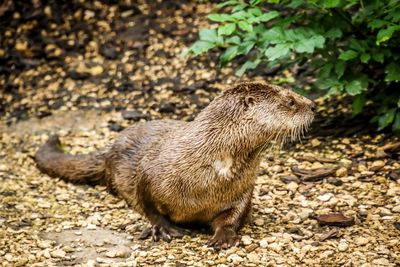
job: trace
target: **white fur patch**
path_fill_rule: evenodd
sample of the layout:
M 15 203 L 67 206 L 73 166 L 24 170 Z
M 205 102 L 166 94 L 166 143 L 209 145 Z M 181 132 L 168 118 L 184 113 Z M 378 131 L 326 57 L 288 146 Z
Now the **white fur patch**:
M 214 168 L 218 175 L 223 176 L 221 177 L 229 178 L 232 176 L 231 169 L 231 168 L 233 164 L 233 160 L 231 157 L 227 157 L 222 160 L 216 160 L 213 165 Z

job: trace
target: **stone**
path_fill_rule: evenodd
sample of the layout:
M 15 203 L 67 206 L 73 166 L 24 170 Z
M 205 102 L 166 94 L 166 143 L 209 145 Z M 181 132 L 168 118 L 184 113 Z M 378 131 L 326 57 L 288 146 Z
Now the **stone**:
M 343 167 L 339 168 L 337 171 L 336 169 L 336 173 L 335 173 L 337 177 L 342 177 L 347 176 L 348 173 L 347 168 Z
M 135 110 L 126 110 L 122 111 L 122 114 L 121 114 L 124 119 L 129 120 L 137 121 L 141 119 L 147 119 L 148 117 L 148 115 L 147 115 Z
M 282 248 L 282 244 L 277 242 L 276 242 L 269 244 L 269 245 L 268 247 L 273 250 L 277 252 L 281 250 Z
M 357 239 L 356 237 L 355 243 L 356 241 L 357 245 L 365 245 L 369 243 L 369 239 L 364 237 L 358 237 Z
M 108 251 L 104 254 L 108 257 L 111 258 L 115 258 L 116 256 L 116 251 Z
M 246 256 L 249 260 L 249 262 L 254 263 L 259 263 L 259 255 L 257 253 L 253 252 L 251 253 L 250 253 Z
M 243 262 L 245 260 L 242 257 L 236 254 L 233 254 L 229 255 L 227 259 L 228 259 L 228 261 L 233 263 L 233 264 L 237 265 Z
M 96 230 L 97 228 L 98 227 L 94 224 L 89 223 L 89 225 L 88 223 L 86 228 L 89 230 Z
M 272 171 L 276 173 L 279 173 L 283 171 L 283 170 L 282 166 L 278 165 L 276 165 L 272 167 L 271 170 Z
M 395 196 L 399 191 L 400 193 L 400 190 L 397 188 L 389 188 L 386 193 L 388 197 L 389 196 Z
M 96 265 L 96 261 L 92 259 L 91 259 L 87 261 L 86 264 L 87 267 L 95 267 Z
M 340 179 L 333 177 L 328 177 L 327 180 L 328 183 L 336 186 L 339 186 L 343 185 L 343 181 Z
M 58 258 L 65 258 L 66 254 L 66 252 L 60 249 L 55 250 L 50 252 L 51 257 Z
M 349 138 L 343 138 L 342 141 L 343 144 L 350 144 L 350 142 Z
M 258 226 L 263 226 L 264 224 L 264 220 L 262 218 L 258 218 L 254 220 L 254 224 Z
M 374 161 L 369 169 L 371 171 L 377 171 L 381 169 L 385 166 L 385 162 L 381 160 L 377 160 L 379 161 Z
M 320 145 L 322 143 L 316 138 L 315 138 L 311 140 L 311 145 L 314 147 L 316 147 Z
M 8 262 L 12 262 L 13 260 L 13 256 L 11 254 L 7 253 L 4 257 Z
M 392 211 L 396 213 L 400 213 L 400 205 L 398 205 L 394 207 L 393 206 Z
M 246 235 L 242 236 L 241 240 L 244 245 L 248 245 L 252 244 L 252 238 L 249 236 Z
M 312 170 L 316 170 L 319 169 L 324 168 L 324 165 L 322 163 L 318 162 L 314 162 L 313 164 L 312 162 L 311 168 Z
M 329 201 L 333 195 L 332 193 L 326 193 L 322 195 L 319 195 L 317 198 L 317 199 L 324 202 Z
M 389 260 L 385 258 L 377 258 L 379 259 L 374 259 L 372 262 L 373 266 L 389 266 L 390 264 Z
M 292 192 L 295 192 L 299 186 L 296 182 L 291 182 L 286 185 L 286 189 Z
M 267 248 L 268 246 L 268 241 L 265 239 L 261 239 L 259 243 L 261 248 Z
M 338 245 L 338 250 L 342 252 L 346 251 L 347 250 L 349 246 L 348 246 L 347 242 L 345 242 L 341 241 Z
M 95 66 L 89 69 L 90 74 L 92 74 L 94 76 L 102 74 L 104 70 L 103 67 L 102 67 L 98 65 L 99 66 Z
M 258 248 L 260 246 L 257 244 L 253 243 L 245 247 L 246 252 L 251 252 Z

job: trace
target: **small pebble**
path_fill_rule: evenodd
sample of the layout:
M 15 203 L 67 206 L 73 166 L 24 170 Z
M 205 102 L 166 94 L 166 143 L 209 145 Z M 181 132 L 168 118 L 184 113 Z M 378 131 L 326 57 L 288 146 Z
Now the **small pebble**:
M 338 250 L 342 252 L 346 251 L 348 249 L 348 245 L 347 242 L 340 242 L 338 245 Z
M 66 254 L 66 252 L 60 249 L 56 250 L 55 250 L 51 252 L 50 253 L 51 256 L 57 258 L 65 258 Z
M 347 175 L 348 173 L 347 168 L 343 167 L 339 168 L 337 171 L 336 169 L 336 173 L 335 173 L 337 177 L 343 177 Z
M 268 246 L 268 241 L 265 239 L 264 239 L 260 240 L 259 244 L 260 242 L 260 247 L 263 248 L 267 248 Z
M 379 259 L 374 259 L 372 262 L 373 266 L 389 266 L 390 264 L 389 260 L 385 258 L 377 258 Z
M 311 145 L 314 147 L 316 147 L 320 145 L 322 143 L 317 139 L 315 138 L 311 140 Z
M 363 237 L 359 237 L 357 238 L 356 238 L 355 242 L 359 245 L 365 245 L 369 243 L 371 241 L 367 238 Z
M 249 236 L 246 235 L 242 236 L 241 240 L 244 245 L 250 245 L 252 242 L 252 238 Z
M 327 194 L 320 195 L 316 198 L 319 199 L 321 201 L 325 202 L 329 200 L 330 200 L 333 195 L 332 193 L 325 193 Z
M 394 207 L 393 206 L 392 211 L 396 213 L 400 213 L 400 205 L 398 205 Z
M 264 220 L 262 218 L 258 218 L 254 220 L 255 225 L 259 226 L 263 226 L 264 224 Z

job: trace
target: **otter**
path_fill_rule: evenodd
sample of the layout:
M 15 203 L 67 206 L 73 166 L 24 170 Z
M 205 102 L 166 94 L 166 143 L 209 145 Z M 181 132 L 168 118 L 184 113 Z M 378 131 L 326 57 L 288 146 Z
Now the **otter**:
M 143 231 L 140 237 L 145 238 L 151 236 L 156 241 L 161 239 L 168 242 L 173 238 L 179 238 L 188 233 L 188 229 L 182 225 L 196 224 L 207 225 L 214 232 L 207 245 L 217 249 L 228 248 L 239 243 L 238 231 L 245 223 L 250 213 L 252 196 L 262 153 L 274 142 L 282 143 L 286 140 L 299 138 L 303 131 L 307 129 L 314 117 L 315 105 L 312 101 L 289 90 L 278 86 L 260 82 L 244 82 L 226 89 L 191 121 L 157 120 L 137 123 L 122 131 L 114 143 L 105 149 L 93 153 L 81 155 L 64 154 L 60 148 L 60 139 L 54 135 L 36 153 L 35 160 L 39 169 L 50 176 L 58 177 L 70 182 L 81 183 L 103 184 L 126 200 L 131 207 L 149 220 L 151 226 Z

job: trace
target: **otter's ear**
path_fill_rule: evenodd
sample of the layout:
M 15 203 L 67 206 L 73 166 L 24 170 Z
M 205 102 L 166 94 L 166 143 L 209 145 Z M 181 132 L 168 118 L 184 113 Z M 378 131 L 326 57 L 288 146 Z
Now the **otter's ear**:
M 252 106 L 255 102 L 255 98 L 252 96 L 247 96 L 244 98 L 244 102 L 246 106 L 247 107 Z

